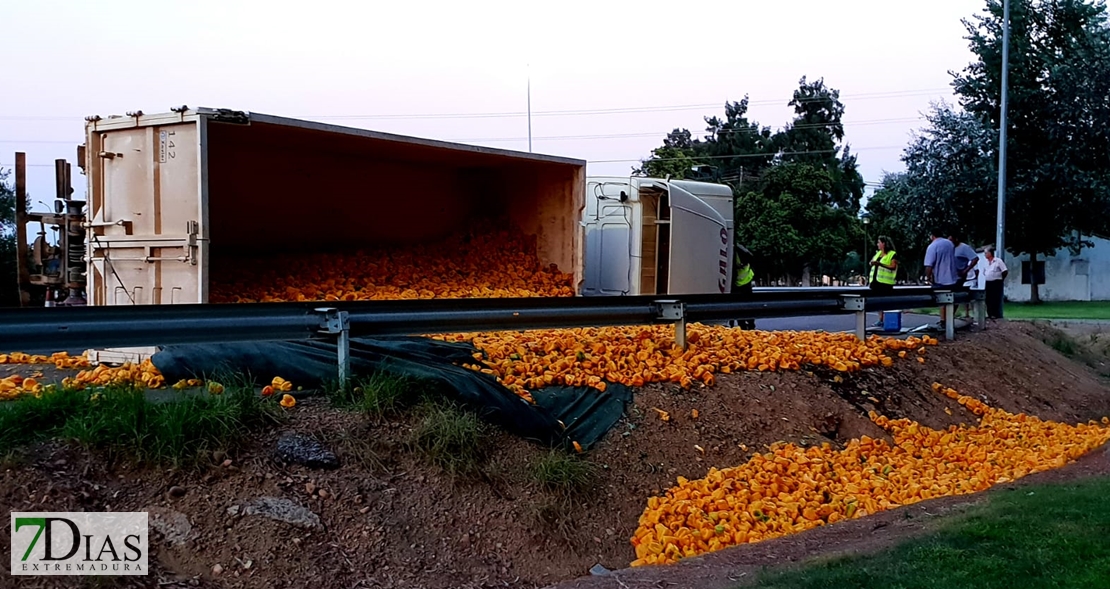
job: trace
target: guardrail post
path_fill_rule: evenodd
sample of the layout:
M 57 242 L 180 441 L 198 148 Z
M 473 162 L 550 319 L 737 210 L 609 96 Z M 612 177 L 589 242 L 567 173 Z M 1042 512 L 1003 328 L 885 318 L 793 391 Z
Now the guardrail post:
M 986 294 L 984 290 L 973 290 L 973 304 L 975 311 L 975 321 L 979 330 L 986 330 Z
M 842 295 L 842 303 L 845 310 L 855 312 L 856 324 L 855 331 L 856 337 L 862 341 L 866 339 L 866 297 L 859 295 Z
M 347 311 L 340 311 L 334 308 L 317 308 L 317 312 L 323 313 L 320 332 L 337 336 L 337 357 L 339 386 L 343 389 L 347 387 L 350 380 L 350 340 L 349 315 Z
M 657 318 L 667 321 L 671 321 L 675 322 L 675 341 L 683 350 L 687 349 L 687 340 L 685 311 L 684 302 L 673 300 L 656 301 L 658 307 L 657 312 Z
M 941 305 L 945 316 L 944 323 L 945 337 L 947 341 L 953 341 L 955 332 L 955 316 L 956 306 L 954 302 L 955 297 L 953 292 L 947 291 L 941 291 L 936 293 L 936 302 Z

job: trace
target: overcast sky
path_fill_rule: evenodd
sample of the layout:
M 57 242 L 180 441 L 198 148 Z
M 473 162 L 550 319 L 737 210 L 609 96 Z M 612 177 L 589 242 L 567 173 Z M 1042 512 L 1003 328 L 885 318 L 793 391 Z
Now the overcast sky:
M 4 90 L 0 94 L 0 166 L 9 167 L 17 150 L 27 151 L 32 200 L 46 200 L 54 194 L 52 163 L 55 158 L 75 159 L 75 145 L 83 141 L 83 117 L 139 110 L 153 114 L 180 105 L 232 108 L 439 139 L 527 150 L 526 87 L 531 76 L 533 151 L 587 159 L 590 173 L 624 175 L 674 127 L 703 130 L 702 116 L 723 113 L 722 103 L 750 95 L 752 119 L 778 128 L 792 116 L 786 103 L 801 76 L 820 77 L 842 93 L 848 142 L 858 153 L 864 179 L 876 183 L 884 171 L 900 170 L 899 152 L 931 101 L 951 98 L 949 70 L 962 69 L 971 59 L 960 20 L 982 11 L 982 0 L 936 0 L 926 3 L 897 0 L 756 0 L 667 2 L 652 10 L 642 1 L 478 2 L 316 1 L 0 0 Z M 82 196 L 85 180 L 74 165 L 75 191 Z M 482 117 L 427 117 L 493 113 Z

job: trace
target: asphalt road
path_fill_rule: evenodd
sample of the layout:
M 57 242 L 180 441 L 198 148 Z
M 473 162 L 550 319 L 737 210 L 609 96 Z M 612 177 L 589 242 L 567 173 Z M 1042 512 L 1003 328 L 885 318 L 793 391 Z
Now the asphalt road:
M 756 321 L 756 328 L 760 330 L 783 331 L 805 331 L 820 330 L 833 332 L 838 331 L 853 331 L 855 327 L 855 317 L 851 315 L 824 315 L 801 317 L 762 319 Z M 903 313 L 901 321 L 903 329 L 912 329 L 927 324 L 936 322 L 940 320 L 935 316 Z M 878 313 L 868 313 L 868 327 L 878 321 Z

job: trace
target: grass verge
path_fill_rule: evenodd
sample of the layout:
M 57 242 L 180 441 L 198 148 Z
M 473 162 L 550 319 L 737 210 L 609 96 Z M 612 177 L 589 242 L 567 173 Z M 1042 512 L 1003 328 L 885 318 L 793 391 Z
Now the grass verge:
M 1032 324 L 1035 336 L 1047 345 L 1066 357 L 1086 365 L 1102 376 L 1110 376 L 1110 334 L 1099 332 L 1084 334 L 1072 334 L 1047 322 L 1033 321 Z
M 531 474 L 534 480 L 545 490 L 566 496 L 571 496 L 586 490 L 594 483 L 597 472 L 593 464 L 576 456 L 561 450 L 553 449 L 536 461 L 531 468 Z
M 1004 307 L 1004 314 L 1007 319 L 1055 319 L 1078 320 L 1110 320 L 1110 301 L 1079 301 L 1077 302 L 1048 302 L 1037 304 L 1006 303 Z
M 370 376 L 353 380 L 347 388 L 332 385 L 328 388 L 330 400 L 334 406 L 356 410 L 371 418 L 379 420 L 397 414 L 413 407 L 431 397 L 431 387 L 426 383 L 412 378 L 379 372 Z
M 874 555 L 847 557 L 762 576 L 756 586 L 771 589 L 788 589 L 810 587 L 917 589 L 948 587 L 968 589 L 1031 589 L 1045 587 L 1105 588 L 1110 575 L 1110 542 L 1106 542 L 1105 535 L 1110 526 L 1110 478 L 1094 478 L 1074 483 L 1019 488 L 993 495 L 989 503 L 951 521 L 935 532 Z
M 483 464 L 487 456 L 487 443 L 489 436 L 489 427 L 474 413 L 446 403 L 430 403 L 424 405 L 421 411 L 422 415 L 412 437 L 412 446 L 431 462 L 451 475 L 460 476 L 472 476 L 481 474 Z
M 120 387 L 79 391 L 64 389 L 44 393 L 41 397 L 25 396 L 0 406 L 0 455 L 42 439 L 58 439 L 76 443 L 87 449 L 107 452 L 110 458 L 121 457 L 157 465 L 176 467 L 194 465 L 211 452 L 230 449 L 243 440 L 252 430 L 280 420 L 278 404 L 259 398 L 250 387 L 228 386 L 221 395 L 190 394 L 171 400 L 156 402 L 148 400 L 142 390 Z

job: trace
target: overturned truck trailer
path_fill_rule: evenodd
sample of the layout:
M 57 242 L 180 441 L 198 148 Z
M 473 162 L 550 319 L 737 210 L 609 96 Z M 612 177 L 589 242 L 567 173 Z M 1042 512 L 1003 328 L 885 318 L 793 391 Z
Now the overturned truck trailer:
M 86 125 L 86 173 L 88 180 L 88 296 L 90 305 L 209 303 L 220 262 L 263 264 L 284 254 L 348 252 L 381 246 L 404 246 L 433 243 L 483 220 L 503 219 L 534 240 L 538 260 L 573 275 L 573 291 L 578 292 L 582 279 L 583 230 L 580 224 L 584 203 L 585 161 L 429 140 L 248 112 L 184 107 L 165 114 L 90 117 Z M 111 361 L 141 357 L 134 354 L 100 354 L 96 360 Z
M 345 251 L 379 245 L 423 243 L 438 240 L 483 217 L 506 216 L 522 231 L 536 237 L 538 257 L 581 279 L 581 229 L 578 222 L 583 206 L 585 161 L 440 142 L 260 114 L 195 108 L 166 114 L 96 119 L 86 124 L 91 305 L 209 303 L 211 267 L 219 259 L 276 253 Z

